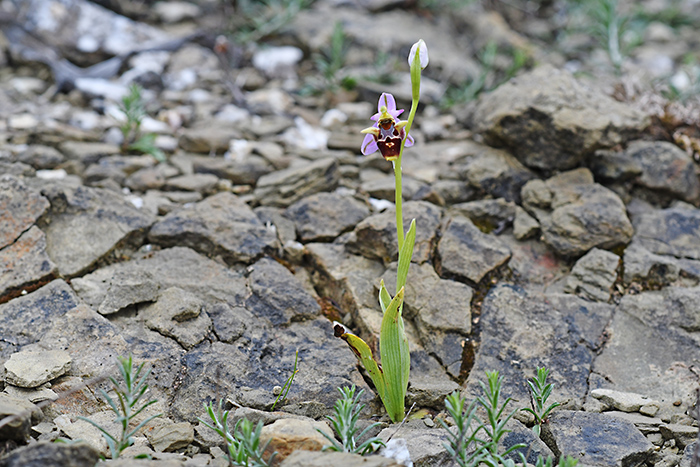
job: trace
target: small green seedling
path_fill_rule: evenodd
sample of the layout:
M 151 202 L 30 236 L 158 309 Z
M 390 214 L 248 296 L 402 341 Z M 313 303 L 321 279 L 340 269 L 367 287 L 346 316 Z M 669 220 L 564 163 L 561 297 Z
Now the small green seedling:
M 438 419 L 439 422 L 446 431 L 449 440 L 449 444 L 443 444 L 445 448 L 455 462 L 461 467 L 471 467 L 479 464 L 485 456 L 486 442 L 478 437 L 479 431 L 484 428 L 476 416 L 476 401 L 474 401 L 465 408 L 466 402 L 457 390 L 453 392 L 445 398 L 446 410 L 453 420 L 457 431 L 453 432 L 450 428 L 442 419 Z
M 213 425 L 199 418 L 197 419 L 205 426 L 213 430 L 222 437 L 227 447 L 227 454 L 230 466 L 243 467 L 270 467 L 278 452 L 273 452 L 267 460 L 263 459 L 263 455 L 270 441 L 261 445 L 260 437 L 263 426 L 262 420 L 254 427 L 252 422 L 246 419 L 241 419 L 236 423 L 233 435 L 230 431 L 227 422 L 230 410 L 223 410 L 223 401 L 220 401 L 216 411 L 212 401 L 204 406 Z
M 132 429 L 130 429 L 131 422 L 148 407 L 158 401 L 153 400 L 140 404 L 143 397 L 149 389 L 146 380 L 150 373 L 150 369 L 142 374 L 144 363 L 134 370 L 132 358 L 130 354 L 128 358 L 118 357 L 119 369 L 123 381 L 123 385 L 113 377 L 108 378 L 117 397 L 116 401 L 103 390 L 99 390 L 116 416 L 116 421 L 121 427 L 121 432 L 118 436 L 111 434 L 103 427 L 86 417 L 77 417 L 96 427 L 101 432 L 109 447 L 112 459 L 117 459 L 122 451 L 133 444 L 133 435 L 140 429 L 153 419 L 163 414 L 151 415 L 139 423 Z
M 290 390 L 295 376 L 299 371 L 297 368 L 299 354 L 299 350 L 297 348 L 295 356 L 294 366 L 291 374 L 282 387 L 280 393 L 271 407 L 271 411 L 274 411 L 277 404 L 286 400 L 288 394 Z
M 151 133 L 141 134 L 141 125 L 143 120 L 146 116 L 146 112 L 142 97 L 142 88 L 137 85 L 132 85 L 129 90 L 129 94 L 122 98 L 122 102 L 120 108 L 127 119 L 120 127 L 123 139 L 122 142 L 122 152 L 126 152 L 132 150 L 151 155 L 159 162 L 164 162 L 166 158 L 162 150 L 156 147 L 155 143 L 156 135 Z
M 365 405 L 358 405 L 359 399 L 365 390 L 361 390 L 355 395 L 356 389 L 354 384 L 351 388 L 338 388 L 342 396 L 337 400 L 334 406 L 335 416 L 327 416 L 340 442 L 330 436 L 326 433 L 317 429 L 320 433 L 330 441 L 331 445 L 324 446 L 323 450 L 345 452 L 363 455 L 372 453 L 381 446 L 385 446 L 384 442 L 376 437 L 369 438 L 361 443 L 357 444 L 370 430 L 379 425 L 379 423 L 373 423 L 363 430 L 360 434 L 356 436 L 357 428 L 356 426 L 359 416 Z
M 538 368 L 536 377 L 528 382 L 530 389 L 531 408 L 524 408 L 520 410 L 531 413 L 535 418 L 535 424 L 532 431 L 539 437 L 541 434 L 541 428 L 543 424 L 547 422 L 547 418 L 553 409 L 561 405 L 555 402 L 546 407 L 547 400 L 551 394 L 554 385 L 546 382 L 550 370 L 544 368 Z

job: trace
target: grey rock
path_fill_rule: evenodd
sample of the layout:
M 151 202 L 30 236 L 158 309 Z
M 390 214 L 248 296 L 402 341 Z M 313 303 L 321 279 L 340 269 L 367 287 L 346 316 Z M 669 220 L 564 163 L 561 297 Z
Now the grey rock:
M 204 194 L 211 194 L 215 192 L 219 179 L 217 176 L 211 174 L 201 173 L 199 174 L 187 174 L 167 179 L 163 187 L 164 190 L 181 191 L 193 191 Z
M 293 323 L 286 327 L 269 327 L 262 322 L 251 324 L 252 331 L 246 335 L 245 341 L 240 339 L 234 344 L 215 342 L 211 344 L 204 343 L 188 352 L 183 358 L 182 363 L 185 368 L 185 377 L 176 392 L 172 407 L 172 415 L 191 422 L 202 416 L 201 403 L 216 394 L 227 394 L 238 403 L 252 408 L 269 409 L 275 399 L 272 390 L 274 386 L 282 385 L 292 372 L 295 358 L 295 349 L 299 349 L 299 366 L 306 369 L 295 376 L 293 390 L 288 394 L 287 403 L 293 404 L 312 399 L 322 404 L 329 410 L 337 398 L 336 388 L 355 384 L 369 394 L 369 389 L 357 369 L 355 356 L 340 339 L 333 338 L 333 332 L 330 322 L 323 317 L 306 322 Z
M 508 201 L 520 203 L 520 191 L 523 185 L 530 180 L 535 178 L 535 174 L 527 168 L 517 159 L 507 152 L 485 146 L 477 145 L 473 155 L 466 158 L 464 162 L 455 162 L 455 168 L 463 179 L 473 187 L 496 198 L 504 198 Z
M 651 433 L 659 433 L 659 426 L 664 422 L 660 419 L 647 416 L 637 413 L 614 411 L 607 411 L 606 415 L 618 417 L 633 423 L 642 434 L 647 435 Z
M 186 349 L 190 349 L 204 340 L 210 329 L 212 324 L 207 314 L 201 312 L 203 303 L 198 297 L 177 287 L 172 287 L 163 291 L 156 302 L 143 308 L 140 315 L 144 320 L 147 327 L 169 337 L 173 338 Z
M 190 423 L 186 422 L 173 423 L 167 419 L 163 419 L 154 422 L 152 428 L 146 431 L 146 436 L 156 452 L 170 452 L 187 447 L 194 439 L 194 428 Z
M 539 230 L 540 226 L 536 219 L 531 216 L 520 206 L 516 206 L 513 222 L 513 233 L 516 239 L 523 240 L 534 237 Z
M 357 454 L 334 452 L 325 452 L 300 450 L 292 453 L 281 462 L 280 467 L 326 467 L 330 465 L 338 467 L 398 467 L 401 465 L 392 460 L 379 456 L 364 457 Z
M 120 154 L 120 149 L 117 145 L 105 143 L 74 141 L 64 141 L 59 146 L 60 152 L 65 155 L 67 159 L 78 161 L 86 165 L 97 162 L 104 157 Z
M 682 449 L 694 442 L 698 439 L 698 427 L 679 424 L 663 424 L 659 426 L 659 430 L 664 438 L 668 440 L 672 439 L 675 440 L 677 446 Z
M 563 410 L 554 412 L 550 417 L 550 423 L 545 427 L 556 447 L 555 455 L 569 455 L 592 466 L 608 466 L 631 467 L 649 460 L 654 450 L 652 444 L 629 422 L 616 417 L 601 414 Z
M 46 251 L 46 238 L 42 230 L 35 226 L 32 226 L 10 245 L 0 250 L 0 301 L 4 297 L 18 294 L 22 290 L 31 290 L 53 279 L 57 275 L 58 269 L 52 261 Z
M 43 215 L 49 207 L 49 201 L 37 191 L 29 187 L 19 178 L 9 175 L 2 175 L 0 179 L 0 225 L 4 226 L 0 232 L 0 250 L 12 243 L 33 225 L 39 217 Z
M 264 318 L 270 321 L 275 327 L 292 322 L 311 319 L 320 314 L 321 308 L 314 298 L 308 294 L 301 284 L 292 273 L 278 262 L 269 258 L 263 258 L 249 268 L 250 272 L 248 279 L 249 286 L 253 293 L 246 303 L 246 307 L 259 318 Z
M 513 202 L 507 201 L 502 197 L 497 199 L 486 199 L 456 204 L 450 208 L 449 213 L 467 217 L 484 232 L 500 232 L 508 225 L 513 222 L 515 216 L 516 206 Z
M 481 232 L 469 219 L 459 216 L 449 218 L 444 224 L 442 236 L 438 242 L 437 253 L 440 258 L 437 269 L 441 277 L 455 278 L 459 280 L 467 280 L 477 284 L 489 273 L 506 263 L 512 255 L 510 249 L 493 235 Z
M 242 158 L 235 157 L 230 159 L 215 157 L 193 157 L 193 169 L 195 173 L 208 174 L 212 174 L 219 178 L 229 180 L 233 183 L 239 185 L 255 185 L 260 177 L 269 173 L 275 168 L 263 157 L 253 154 L 249 154 Z
M 386 442 L 391 435 L 393 439 L 401 438 L 406 440 L 407 446 L 414 466 L 419 467 L 425 467 L 437 465 L 447 465 L 450 458 L 443 445 L 448 440 L 447 436 L 442 428 L 426 428 L 421 420 L 414 420 L 406 423 L 397 430 L 395 427 L 386 428 L 379 433 L 378 437 Z
M 40 225 L 46 234 L 47 251 L 52 260 L 57 264 L 61 274 L 70 277 L 82 274 L 94 267 L 98 262 L 107 261 L 113 257 L 132 250 L 141 244 L 154 220 L 150 215 L 137 209 L 119 194 L 107 190 L 84 187 L 73 188 L 59 183 L 45 185 L 41 192 L 51 201 L 51 208 Z
M 10 162 L 0 161 L 0 172 L 6 176 L 29 177 L 33 177 L 36 175 L 36 171 L 29 165 L 25 164 L 21 162 Z
M 410 379 L 410 384 L 407 393 L 407 403 L 409 406 L 415 403 L 417 407 L 429 407 L 438 410 L 444 409 L 444 403 L 445 397 L 451 393 L 460 389 L 458 384 L 446 377 L 436 377 L 436 375 L 413 375 Z
M 641 132 L 648 125 L 648 118 L 641 112 L 583 85 L 567 72 L 544 65 L 509 82 L 479 99 L 473 115 L 473 122 L 477 131 L 483 133 L 487 142 L 493 145 L 504 145 L 513 149 L 515 155 L 525 166 L 547 170 L 563 170 L 573 168 L 596 150 L 625 142 Z M 549 84 L 542 88 L 544 82 Z
M 38 170 L 54 169 L 55 168 L 65 161 L 65 156 L 52 146 L 34 145 L 30 145 L 23 152 L 18 155 L 18 161 L 28 164 Z
M 639 394 L 616 391 L 615 390 L 598 388 L 600 389 L 593 389 L 590 393 L 591 396 L 602 401 L 609 406 L 624 412 L 637 412 L 642 407 L 653 401 L 649 398 Z
M 588 166 L 597 180 L 607 183 L 616 182 L 623 182 L 632 180 L 642 173 L 642 168 L 639 162 L 634 159 L 626 152 L 617 152 L 610 150 L 598 150 L 588 159 Z
M 637 233 L 634 240 L 650 252 L 659 255 L 667 255 L 696 260 L 700 260 L 700 244 L 698 240 L 700 236 L 700 210 L 687 205 L 681 205 L 671 208 L 643 213 L 634 217 L 634 227 Z
M 13 417 L 4 426 L 0 427 L 0 440 L 12 440 L 24 442 L 29 438 L 33 412 L 40 410 L 36 406 L 22 399 L 15 398 L 4 394 L 0 394 L 0 419 L 5 420 L 6 417 Z
M 260 437 L 261 444 L 269 442 L 268 452 L 277 452 L 281 462 L 294 451 L 300 450 L 315 451 L 321 451 L 324 446 L 329 444 L 327 438 L 321 433 L 324 433 L 333 438 L 334 433 L 325 421 L 318 421 L 298 418 L 298 419 L 283 418 L 275 421 L 271 424 L 263 427 Z
M 546 459 L 550 457 L 554 458 L 554 455 L 549 447 L 537 436 L 528 428 L 513 418 L 506 423 L 506 429 L 511 431 L 506 433 L 502 439 L 498 451 L 502 453 L 509 448 L 517 444 L 525 444 L 525 447 L 516 449 L 505 457 L 520 463 L 520 453 L 524 456 L 528 463 L 535 464 L 538 458 Z
M 223 153 L 229 149 L 229 145 L 231 140 L 242 136 L 241 132 L 229 124 L 220 122 L 216 120 L 203 120 L 188 128 L 184 129 L 179 139 L 179 147 L 188 152 L 209 154 L 210 153 L 219 154 Z
M 255 197 L 260 204 L 281 207 L 286 207 L 309 195 L 320 192 L 333 190 L 337 185 L 339 177 L 338 164 L 334 158 L 326 157 L 309 163 L 270 173 L 259 178 L 254 193 Z
M 396 229 L 396 209 L 388 209 L 381 213 L 370 216 L 359 223 L 353 231 L 355 237 L 346 244 L 350 252 L 358 253 L 368 258 L 375 259 L 380 259 L 386 263 L 398 260 L 398 249 Z M 441 209 L 430 203 L 423 201 L 413 201 L 403 204 L 404 231 L 406 235 L 412 218 L 416 220 L 416 236 L 412 262 L 423 263 L 429 260 L 431 254 L 432 244 L 436 235 L 436 230 L 439 225 L 441 216 Z
M 652 253 L 644 247 L 637 241 L 633 239 L 625 250 L 623 259 L 624 267 L 624 283 L 629 285 L 632 281 L 641 280 L 647 283 L 657 285 L 666 285 L 675 282 L 679 278 L 682 268 L 679 260 L 673 256 L 659 255 Z
M 370 214 L 368 206 L 364 203 L 354 198 L 336 193 L 318 193 L 309 196 L 288 207 L 285 212 L 286 216 L 294 222 L 299 239 L 303 242 L 318 241 L 328 241 L 351 229 Z
M 149 274 L 162 290 L 172 287 L 177 287 L 195 294 L 206 301 L 218 302 L 223 301 L 233 306 L 242 306 L 250 293 L 241 274 L 199 254 L 188 248 L 177 247 L 154 252 L 147 257 L 102 268 L 92 273 L 73 280 L 72 284 L 79 296 L 89 304 L 101 303 L 105 300 L 107 288 L 103 284 L 111 282 L 114 288 L 115 282 L 132 275 Z
M 0 335 L 6 336 L 0 344 L 0 357 L 3 361 L 24 346 L 40 341 L 51 327 L 55 321 L 60 321 L 61 316 L 79 304 L 79 298 L 65 282 L 60 280 L 55 280 L 31 293 L 16 298 L 4 304 L 0 304 Z
M 252 261 L 267 251 L 273 252 L 277 246 L 276 236 L 263 225 L 250 208 L 242 200 L 231 193 L 223 192 L 206 199 L 190 208 L 181 209 L 166 216 L 154 225 L 149 234 L 149 238 L 152 242 L 166 246 L 187 246 L 209 256 L 220 256 L 229 263 Z
M 697 200 L 700 195 L 700 182 L 695 172 L 695 165 L 691 157 L 684 151 L 672 143 L 663 141 L 650 142 L 646 141 L 633 141 L 626 150 L 625 154 L 640 165 L 642 171 L 641 175 L 637 178 L 636 183 L 646 188 L 660 192 L 669 194 L 674 197 L 689 201 Z
M 105 315 L 115 313 L 129 306 L 140 303 L 147 302 L 153 302 L 158 298 L 159 290 L 159 286 L 150 273 L 144 270 L 126 273 L 125 271 L 117 271 L 107 282 L 103 284 L 104 298 L 100 303 L 88 303 L 92 306 L 101 314 Z
M 221 342 L 229 343 L 233 343 L 244 334 L 248 326 L 256 321 L 252 313 L 243 307 L 233 307 L 224 302 L 220 302 L 206 306 L 206 311 L 212 321 L 213 327 L 213 331 Z
M 188 467 L 184 461 L 179 459 L 179 455 L 178 458 L 172 459 L 151 459 L 153 460 L 145 459 L 121 458 L 104 462 L 104 467 Z
M 544 241 L 562 256 L 575 256 L 583 254 L 593 247 L 609 248 L 628 243 L 632 237 L 633 231 L 632 225 L 627 217 L 625 206 L 615 193 L 593 181 L 592 175 L 588 169 L 579 169 L 559 174 L 543 183 L 539 181 L 531 181 L 522 188 L 523 207 L 535 215 L 540 224 Z
M 694 457 L 696 463 L 700 458 L 700 451 L 698 447 L 700 444 L 700 442 L 697 441 L 687 446 L 684 450 L 683 457 L 680 463 L 680 467 L 692 467 L 693 457 Z
M 673 413 L 680 413 L 695 402 L 695 394 L 688 367 L 691 363 L 691 355 L 697 355 L 698 345 L 692 336 L 699 328 L 697 317 L 698 289 L 670 287 L 661 292 L 643 292 L 637 295 L 624 295 L 609 326 L 610 340 L 595 361 L 593 367 L 594 372 L 605 377 L 609 383 L 592 379 L 591 388 L 600 387 L 647 395 L 661 404 L 659 416 L 663 418 Z
M 266 225 L 273 225 L 276 231 L 277 237 L 283 245 L 290 241 L 296 241 L 297 235 L 295 223 L 290 219 L 284 215 L 285 211 L 284 209 L 266 206 L 259 206 L 254 209 L 255 213 L 261 221 Z
M 62 350 L 53 350 L 40 352 L 22 351 L 11 355 L 4 365 L 5 375 L 5 381 L 10 384 L 24 388 L 35 388 L 49 381 L 51 381 L 65 374 L 70 368 L 72 360 L 69 354 Z
M 432 184 L 432 188 L 440 198 L 444 200 L 444 202 L 447 206 L 458 203 L 469 201 L 476 197 L 476 190 L 467 183 L 457 180 L 437 180 Z
M 0 460 L 0 466 L 5 467 L 93 467 L 99 461 L 99 453 L 91 446 L 87 442 L 68 443 L 56 443 L 48 441 L 40 441 L 40 442 L 21 447 L 15 450 Z
M 498 285 L 491 289 L 482 304 L 480 325 L 482 330 L 481 345 L 468 379 L 466 389 L 468 394 L 476 396 L 482 394 L 478 381 L 484 379 L 484 371 L 498 370 L 504 379 L 502 396 L 514 398 L 514 406 L 527 406 L 530 400 L 526 380 L 534 377 L 537 368 L 544 367 L 550 370 L 549 382 L 555 384 L 550 400 L 580 407 L 588 391 L 588 378 L 600 340 L 614 309 L 611 305 L 589 302 L 575 296 L 563 294 L 543 294 L 528 292 L 512 285 Z
M 370 197 L 395 202 L 395 179 L 393 175 L 391 175 L 369 180 L 362 183 L 360 187 L 361 191 L 367 193 Z M 430 190 L 429 185 L 405 175 L 402 179 L 402 200 L 418 200 L 424 197 Z
M 603 250 L 597 248 L 593 248 L 576 262 L 566 283 L 565 292 L 573 293 L 591 300 L 606 302 L 610 299 L 613 285 L 617 277 L 617 270 L 620 260 L 619 256 L 613 253 Z

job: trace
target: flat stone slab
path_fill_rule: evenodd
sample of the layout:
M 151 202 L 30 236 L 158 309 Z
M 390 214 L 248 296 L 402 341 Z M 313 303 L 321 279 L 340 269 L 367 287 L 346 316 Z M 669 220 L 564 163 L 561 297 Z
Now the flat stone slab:
M 203 341 L 211 328 L 211 320 L 207 314 L 202 312 L 203 301 L 195 295 L 176 287 L 171 287 L 162 292 L 155 303 L 146 306 L 141 310 L 140 317 L 144 319 L 147 327 L 160 333 L 165 336 L 174 338 L 184 349 L 189 349 Z
M 511 258 L 511 250 L 494 235 L 484 233 L 476 227 L 470 219 L 460 216 L 456 216 L 447 220 L 444 225 L 442 235 L 439 241 L 437 251 L 440 258 L 437 269 L 442 277 L 455 278 L 477 284 L 489 273 L 506 263 Z
M 596 413 L 562 410 L 555 410 L 550 417 L 546 429 L 547 433 L 542 432 L 544 438 L 550 437 L 557 448 L 555 455 L 569 455 L 587 465 L 605 467 L 613 466 L 622 467 L 631 467 L 642 463 L 650 459 L 654 451 L 654 446 L 636 428 L 632 423 L 617 417 Z
M 523 207 L 536 217 L 540 225 L 544 241 L 558 254 L 565 257 L 580 256 L 595 247 L 606 249 L 626 244 L 631 240 L 634 232 L 632 225 L 627 216 L 626 207 L 616 193 L 594 182 L 591 172 L 586 167 L 559 174 L 545 181 L 533 179 L 522 188 Z
M 73 187 L 58 183 L 53 183 L 46 186 L 41 192 L 53 203 L 41 226 L 46 235 L 47 251 L 52 260 L 57 264 L 61 275 L 70 277 L 82 274 L 95 267 L 98 262 L 109 260 L 111 256 L 119 254 L 120 250 L 132 250 L 141 245 L 149 227 L 153 224 L 154 218 L 149 214 L 136 208 L 119 194 L 108 190 L 81 186 Z
M 184 208 L 170 213 L 153 226 L 149 234 L 149 241 L 165 246 L 186 246 L 209 256 L 221 256 L 227 263 L 250 262 L 262 256 L 264 252 L 273 252 L 278 247 L 275 233 L 266 228 L 248 205 L 230 192 L 222 192 L 197 203 L 190 208 Z
M 1 175 L 0 180 L 0 224 L 2 228 L 0 232 L 0 250 L 10 244 L 33 225 L 40 216 L 44 214 L 49 207 L 49 201 L 37 191 L 29 187 L 18 178 L 10 175 Z
M 648 291 L 635 295 L 625 295 L 618 306 L 609 327 L 609 340 L 595 361 L 591 378 L 591 389 L 602 388 L 645 395 L 658 401 L 660 405 L 659 417 L 663 418 L 675 413 L 682 413 L 695 403 L 697 381 L 690 368 L 697 364 L 700 351 L 695 335 L 700 328 L 700 314 L 697 307 L 700 302 L 700 288 L 669 287 L 657 292 Z
M 482 330 L 480 347 L 474 361 L 474 365 L 467 380 L 466 390 L 472 397 L 483 394 L 478 382 L 485 379 L 484 372 L 498 370 L 504 378 L 502 397 L 512 397 L 514 406 L 521 407 L 529 406 L 530 397 L 527 381 L 535 376 L 538 368 L 545 367 L 551 371 L 548 381 L 554 385 L 550 400 L 581 407 L 588 392 L 588 379 L 595 355 L 613 310 L 613 306 L 589 301 L 567 294 L 544 294 L 529 292 L 513 285 L 496 285 L 487 295 L 482 304 L 480 325 Z
M 346 196 L 336 193 L 319 193 L 309 196 L 293 204 L 285 211 L 285 215 L 294 222 L 299 239 L 303 242 L 318 241 L 330 241 L 352 228 L 370 214 L 369 207 L 364 203 L 350 196 Z
M 3 339 L 0 343 L 0 360 L 4 360 L 24 346 L 40 341 L 55 322 L 60 322 L 62 316 L 78 304 L 80 300 L 68 284 L 61 279 L 57 279 L 29 294 L 15 298 L 4 304 L 0 304 L 0 335 Z
M 576 262 L 566 283 L 565 288 L 566 292 L 573 293 L 591 300 L 606 302 L 610 299 L 613 285 L 617 277 L 617 269 L 620 262 L 620 257 L 614 253 L 594 248 Z
M 655 402 L 649 397 L 639 394 L 616 391 L 615 390 L 599 388 L 591 390 L 590 395 L 595 398 L 600 400 L 607 405 L 623 412 L 637 412 L 643 407 Z
M 34 289 L 39 284 L 47 282 L 55 277 L 58 271 L 57 267 L 50 258 L 46 251 L 46 238 L 43 232 L 37 226 L 32 226 L 25 232 L 12 244 L 0 250 L 0 302 L 5 295 L 18 292 L 22 289 Z
M 486 141 L 493 146 L 506 146 L 513 149 L 513 153 L 528 167 L 549 170 L 572 169 L 597 149 L 614 146 L 634 137 L 648 125 L 648 117 L 641 112 L 577 81 L 569 72 L 545 65 L 525 73 L 497 88 L 494 92 L 483 94 L 477 103 L 473 116 L 476 131 L 483 133 Z
M 277 171 L 261 176 L 258 180 L 254 194 L 260 204 L 281 207 L 287 207 L 309 195 L 320 192 L 333 190 L 337 185 L 339 177 L 337 161 L 333 158 L 324 158 L 308 163 Z
M 11 355 L 8 361 L 4 363 L 5 375 L 5 381 L 9 384 L 24 388 L 34 388 L 65 374 L 70 368 L 72 360 L 68 352 L 61 350 L 53 350 L 51 351 L 23 351 Z
M 690 205 L 682 204 L 671 208 L 644 213 L 634 217 L 634 225 L 636 232 L 635 241 L 650 252 L 659 255 L 668 255 L 678 258 L 684 258 L 696 260 L 700 260 L 700 210 Z

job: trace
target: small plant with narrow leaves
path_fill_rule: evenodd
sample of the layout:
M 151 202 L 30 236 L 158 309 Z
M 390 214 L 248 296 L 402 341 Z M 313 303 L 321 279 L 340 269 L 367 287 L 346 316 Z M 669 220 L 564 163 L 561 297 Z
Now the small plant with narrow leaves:
M 297 366 L 298 364 L 299 351 L 297 348 L 295 356 L 294 366 L 292 370 L 292 373 L 285 382 L 281 389 L 279 394 L 276 399 L 271 408 L 271 411 L 274 411 L 278 403 L 284 402 L 286 399 L 289 392 L 293 383 L 294 378 L 298 372 Z
M 122 153 L 130 150 L 152 155 L 157 161 L 162 162 L 166 160 L 165 154 L 155 144 L 156 135 L 152 133 L 141 134 L 141 126 L 143 119 L 147 116 L 142 96 L 142 88 L 137 85 L 132 85 L 129 90 L 129 94 L 122 98 L 120 109 L 124 114 L 126 120 L 119 126 L 122 134 Z
M 446 450 L 460 467 L 471 467 L 477 465 L 485 455 L 486 442 L 477 436 L 483 427 L 476 416 L 476 400 L 466 406 L 466 399 L 457 391 L 455 391 L 445 398 L 446 410 L 454 421 L 455 431 L 451 430 L 449 426 L 441 419 L 437 419 L 447 433 L 449 443 L 443 444 Z
M 225 442 L 230 466 L 243 467 L 269 467 L 278 453 L 273 452 L 267 460 L 262 457 L 269 443 L 261 444 L 260 437 L 263 426 L 262 420 L 255 427 L 252 422 L 246 419 L 242 419 L 237 422 L 232 434 L 229 429 L 228 422 L 229 410 L 223 410 L 223 401 L 220 401 L 216 411 L 212 401 L 204 406 L 212 424 L 199 418 L 198 419 L 203 425 L 215 431 Z
M 550 371 L 544 368 L 538 368 L 536 377 L 528 382 L 530 390 L 531 408 L 524 408 L 520 410 L 531 413 L 535 419 L 535 424 L 532 431 L 539 437 L 541 434 L 541 428 L 543 424 L 547 422 L 547 418 L 554 408 L 558 407 L 560 404 L 555 402 L 547 406 L 547 401 L 553 389 L 553 384 L 546 381 Z
M 125 357 L 118 357 L 118 366 L 122 379 L 122 383 L 113 377 L 109 378 L 116 396 L 116 400 L 105 391 L 101 390 L 102 395 L 116 416 L 115 421 L 121 426 L 121 433 L 113 434 L 100 425 L 86 417 L 78 417 L 93 425 L 101 432 L 109 447 L 112 459 L 117 459 L 124 450 L 133 444 L 133 437 L 136 432 L 152 420 L 162 414 L 150 415 L 131 429 L 131 423 L 147 408 L 158 401 L 154 399 L 144 403 L 142 400 L 148 390 L 147 378 L 150 373 L 150 369 L 143 372 L 144 362 L 134 370 L 132 356 Z
M 330 445 L 324 446 L 323 450 L 337 451 L 365 455 L 373 452 L 380 447 L 385 445 L 383 441 L 376 437 L 371 437 L 360 443 L 360 440 L 365 437 L 370 430 L 379 425 L 378 423 L 373 423 L 357 434 L 358 429 L 356 425 L 361 411 L 366 405 L 357 403 L 365 390 L 361 390 L 355 395 L 356 389 L 354 384 L 352 387 L 337 388 L 341 392 L 341 396 L 334 405 L 334 411 L 335 415 L 327 417 L 331 422 L 333 428 L 340 442 L 326 433 L 317 429 L 320 433 L 330 441 Z

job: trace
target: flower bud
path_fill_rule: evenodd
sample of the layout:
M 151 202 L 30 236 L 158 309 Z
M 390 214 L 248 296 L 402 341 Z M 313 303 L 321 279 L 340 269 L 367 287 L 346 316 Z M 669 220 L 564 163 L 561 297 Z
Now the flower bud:
M 408 63 L 410 68 L 418 53 L 420 67 L 422 71 L 424 69 L 428 66 L 429 58 L 427 46 L 424 41 L 420 39 L 413 45 L 410 52 L 408 58 Z

